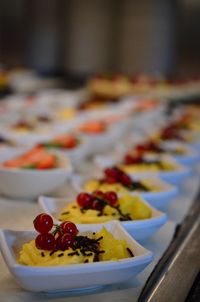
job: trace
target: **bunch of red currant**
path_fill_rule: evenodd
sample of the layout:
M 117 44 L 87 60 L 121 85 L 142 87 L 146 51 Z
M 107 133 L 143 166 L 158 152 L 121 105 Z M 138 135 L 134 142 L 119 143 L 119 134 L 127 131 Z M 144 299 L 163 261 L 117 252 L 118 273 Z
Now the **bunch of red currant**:
M 88 209 L 103 210 L 104 206 L 108 204 L 112 206 L 113 206 L 117 203 L 118 199 L 117 194 L 113 191 L 108 191 L 104 193 L 102 191 L 98 190 L 97 190 L 90 194 L 85 192 L 79 194 L 77 197 L 77 202 L 80 207 L 81 208 Z
M 137 153 L 138 154 L 142 154 L 148 151 L 162 152 L 162 148 L 157 144 L 153 141 L 150 140 L 143 144 L 140 144 L 136 145 L 135 149 Z
M 174 123 L 171 123 L 171 124 L 165 127 L 162 131 L 160 137 L 161 135 L 161 139 L 176 139 L 183 140 L 183 138 L 181 134 L 180 135 L 180 130 L 181 130 L 178 124 Z
M 126 165 L 135 164 L 143 163 L 144 160 L 142 154 L 130 155 L 132 154 L 126 154 L 124 157 L 124 162 Z
M 117 183 L 121 183 L 125 186 L 131 186 L 133 181 L 132 180 L 127 174 L 117 167 L 113 167 L 109 168 L 106 168 L 104 171 L 105 176 L 104 181 L 110 184 Z
M 65 250 L 73 246 L 74 240 L 75 240 L 75 236 L 78 234 L 78 230 L 75 224 L 69 221 L 64 222 L 59 225 L 54 225 L 52 217 L 48 214 L 42 213 L 37 216 L 33 221 L 34 227 L 40 234 L 36 237 L 35 242 L 36 246 L 38 249 L 49 250 Z M 51 232 L 53 225 L 56 228 Z

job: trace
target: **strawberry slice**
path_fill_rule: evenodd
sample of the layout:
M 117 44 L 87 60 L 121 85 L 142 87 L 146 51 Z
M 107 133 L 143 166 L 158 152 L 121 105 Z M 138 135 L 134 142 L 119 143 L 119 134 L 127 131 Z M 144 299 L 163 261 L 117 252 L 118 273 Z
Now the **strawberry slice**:
M 61 147 L 66 148 L 73 148 L 77 145 L 78 141 L 77 141 L 76 137 L 75 137 L 72 135 L 61 135 L 63 136 L 59 136 L 55 138 L 54 142 L 56 143 L 60 143 L 61 145 Z
M 79 127 L 79 130 L 84 132 L 91 133 L 100 133 L 105 131 L 105 124 L 101 123 L 103 122 L 95 121 L 89 121 L 91 122 L 87 122 L 83 124 Z
M 48 154 L 44 154 L 46 155 L 41 159 L 40 160 L 37 164 L 37 167 L 35 168 L 40 169 L 50 169 L 55 167 L 56 163 L 56 156 L 52 154 L 46 153 Z
M 54 168 L 56 164 L 56 156 L 52 154 L 47 152 L 44 148 L 40 147 L 37 147 L 32 149 L 24 154 L 18 157 L 4 162 L 2 166 L 9 168 L 38 169 L 47 169 Z

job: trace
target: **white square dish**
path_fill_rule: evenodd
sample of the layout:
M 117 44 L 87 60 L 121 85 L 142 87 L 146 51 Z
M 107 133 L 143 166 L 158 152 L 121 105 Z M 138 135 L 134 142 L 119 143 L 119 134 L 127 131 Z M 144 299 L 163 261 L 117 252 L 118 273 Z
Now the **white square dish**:
M 145 239 L 153 235 L 160 227 L 166 223 L 167 219 L 167 215 L 164 213 L 154 208 L 149 204 L 143 200 L 142 201 L 151 208 L 152 213 L 152 217 L 147 219 L 127 221 L 122 221 L 121 224 L 129 233 L 132 236 L 137 240 Z M 42 210 L 46 213 L 52 216 L 52 217 L 57 224 L 58 222 L 58 218 L 57 218 L 62 211 L 66 206 L 69 203 L 75 198 L 53 198 L 44 196 L 40 196 L 38 200 L 38 202 Z M 138 193 L 133 195 L 138 196 Z M 81 225 L 83 224 L 78 224 Z M 91 224 L 86 224 L 89 225 Z
M 164 148 L 166 147 L 167 150 L 173 150 L 176 148 L 183 148 L 184 151 L 185 149 L 185 154 L 171 154 L 172 158 L 174 158 L 176 161 L 177 162 L 182 165 L 187 165 L 189 166 L 194 165 L 199 161 L 200 157 L 197 151 L 194 147 L 192 147 L 185 143 L 182 143 L 175 141 L 164 142 L 162 143 Z
M 23 232 L 19 231 L 4 230 L 0 229 L 0 246 L 2 254 L 10 272 L 21 287 L 30 291 L 39 292 L 43 291 L 50 292 L 77 289 L 82 289 L 90 287 L 99 286 L 116 283 L 123 282 L 135 276 L 145 268 L 152 260 L 153 256 L 152 252 L 148 251 L 134 240 L 122 227 L 118 222 L 114 221 L 105 224 L 91 225 L 83 225 L 79 226 L 80 233 L 94 232 L 100 230 L 104 226 L 108 231 L 112 233 L 115 238 L 126 240 L 128 246 L 134 254 L 134 257 L 123 259 L 116 261 L 107 261 L 59 266 L 49 266 L 45 267 L 37 266 L 26 266 L 17 263 L 18 254 L 21 249 L 22 244 L 34 238 L 35 232 L 27 231 Z
M 188 165 L 187 167 L 178 163 L 170 156 L 162 156 L 161 158 L 166 160 L 176 166 L 176 170 L 172 171 L 152 171 L 148 170 L 148 168 L 142 171 L 125 172 L 131 177 L 134 178 L 134 177 L 139 178 L 143 177 L 146 178 L 148 177 L 153 178 L 158 177 L 167 182 L 173 185 L 180 185 L 182 181 L 184 181 L 187 177 L 191 175 L 192 171 L 190 167 Z M 96 156 L 94 159 L 95 164 L 101 169 L 110 166 L 114 165 L 118 166 L 118 164 L 116 160 L 111 157 L 103 156 Z M 156 155 L 155 158 L 156 160 Z
M 179 192 L 178 186 L 174 186 L 168 183 L 163 181 L 158 178 L 155 177 L 150 179 L 152 185 L 160 186 L 158 187 L 162 188 L 161 191 L 157 191 L 156 193 L 155 191 L 143 192 L 135 191 L 131 192 L 131 191 L 127 194 L 131 194 L 131 195 L 136 193 L 140 195 L 148 202 L 154 207 L 161 210 L 166 208 L 169 203 L 176 197 L 178 196 Z M 77 192 L 78 193 L 85 191 L 84 187 L 84 183 L 92 179 L 97 179 L 96 177 L 92 178 L 87 176 L 87 177 L 74 174 L 71 178 L 71 181 L 74 188 Z M 134 180 L 139 180 L 143 178 L 138 178 L 134 177 Z

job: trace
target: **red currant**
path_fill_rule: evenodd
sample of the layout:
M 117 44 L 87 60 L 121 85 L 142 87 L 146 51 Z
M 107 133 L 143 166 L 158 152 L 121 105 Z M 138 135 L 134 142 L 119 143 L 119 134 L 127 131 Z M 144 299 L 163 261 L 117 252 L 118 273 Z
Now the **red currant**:
M 113 184 L 117 182 L 116 178 L 108 177 L 106 177 L 105 182 L 109 184 Z
M 132 156 L 128 154 L 126 156 L 125 154 L 124 160 L 125 164 L 132 164 Z
M 104 198 L 102 197 L 104 197 L 104 193 L 102 191 L 98 190 L 95 191 L 91 194 L 95 197 L 96 196 Z
M 143 162 L 142 161 L 142 157 L 140 156 L 132 156 L 128 154 L 129 155 L 126 155 L 124 159 L 126 165 L 127 164 L 135 164 Z
M 111 205 L 117 204 L 116 203 L 118 199 L 117 194 L 113 191 L 109 191 L 105 193 L 105 199 L 108 200 Z
M 50 250 L 54 250 L 56 247 L 56 242 L 55 238 L 52 234 L 48 233 L 42 233 L 44 234 L 40 234 L 36 237 L 35 242 L 35 244 L 38 249 Z
M 77 201 L 78 205 L 82 208 L 83 207 L 88 207 L 90 206 L 92 202 L 92 198 L 91 194 L 85 193 L 80 193 L 77 197 Z
M 40 214 L 35 218 L 33 222 L 34 226 L 35 229 L 40 233 L 48 233 L 50 231 L 53 226 L 53 220 L 51 216 L 47 214 L 43 213 L 41 214 Z
M 76 236 L 78 234 L 78 230 L 75 224 L 69 221 L 66 221 L 60 224 L 60 232 L 61 234 L 68 233 L 74 235 L 72 236 Z
M 60 250 L 64 250 L 63 251 L 71 247 L 72 247 L 72 246 L 74 242 L 74 236 L 72 234 L 66 233 L 64 234 L 59 236 L 56 241 L 56 248 Z
M 107 178 L 109 178 L 116 179 L 117 181 L 118 174 L 117 170 L 113 168 L 106 168 L 104 171 L 105 174 Z
M 95 199 L 96 200 L 93 200 L 91 208 L 95 210 L 100 210 L 100 211 L 104 208 L 104 204 L 99 200 Z
M 121 183 L 128 186 L 132 184 L 132 179 L 131 179 L 129 175 L 128 177 L 128 175 L 124 173 L 121 177 Z
M 145 144 L 140 144 L 136 146 L 136 150 L 141 153 L 147 151 L 148 148 L 147 147 Z

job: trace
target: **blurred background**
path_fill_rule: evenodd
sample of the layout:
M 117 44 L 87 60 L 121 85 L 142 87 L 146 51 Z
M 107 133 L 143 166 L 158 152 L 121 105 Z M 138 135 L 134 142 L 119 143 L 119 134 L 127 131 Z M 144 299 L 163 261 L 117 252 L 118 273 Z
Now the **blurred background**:
M 140 73 L 172 75 L 185 75 L 192 76 L 199 75 L 200 63 L 199 57 L 200 49 L 200 0 L 194 0 L 88 0 L 0 0 L 0 62 L 1 66 L 8 69 L 15 68 L 31 68 L 42 74 L 49 75 L 68 76 L 72 78 L 84 78 L 89 75 L 101 72 L 122 72 L 128 74 Z

